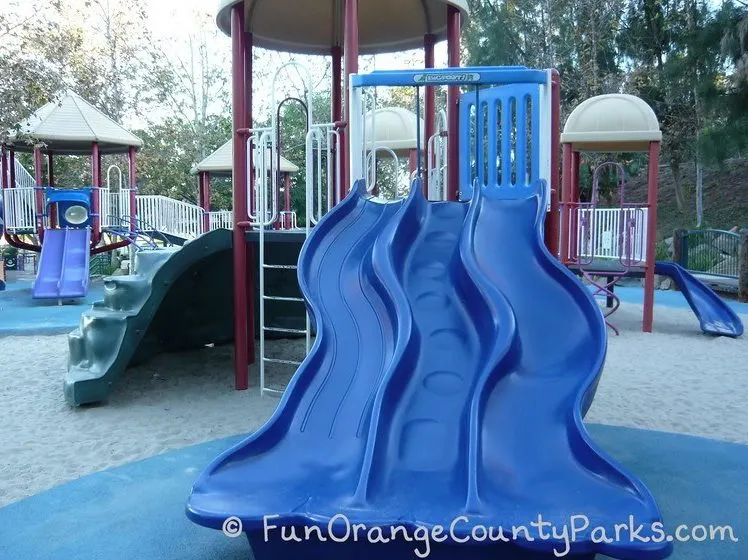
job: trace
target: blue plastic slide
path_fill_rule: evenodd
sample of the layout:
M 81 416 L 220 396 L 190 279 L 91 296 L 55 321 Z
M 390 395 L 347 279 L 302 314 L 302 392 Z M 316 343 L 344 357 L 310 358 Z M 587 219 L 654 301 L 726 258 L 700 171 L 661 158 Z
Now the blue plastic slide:
M 594 446 L 581 421 L 592 401 L 606 354 L 606 327 L 595 301 L 576 277 L 547 252 L 540 237 L 540 222 L 544 215 L 542 185 L 493 190 L 490 195 L 477 188 L 470 203 L 427 203 L 417 182 L 406 202 L 383 204 L 367 198 L 361 184 L 315 227 L 300 256 L 299 282 L 319 330 L 313 349 L 291 381 L 274 416 L 259 431 L 218 458 L 195 482 L 186 514 L 201 526 L 247 532 L 256 560 L 413 559 L 415 549 L 437 560 L 537 559 L 554 557 L 554 550 L 590 560 L 597 553 L 619 558 L 665 558 L 673 548 L 653 525 L 661 516 L 647 488 Z M 624 524 L 647 542 L 615 529 Z M 480 537 L 490 527 L 493 542 Z
M 664 261 L 656 261 L 655 274 L 671 277 L 683 294 L 699 321 L 703 332 L 709 334 L 723 336 L 738 337 L 742 336 L 744 329 L 741 319 L 733 309 L 708 286 L 696 278 L 684 268 L 676 263 Z
M 36 299 L 62 299 L 86 297 L 89 282 L 90 238 L 90 228 L 80 229 L 45 229 L 38 273 L 33 287 L 32 296 Z

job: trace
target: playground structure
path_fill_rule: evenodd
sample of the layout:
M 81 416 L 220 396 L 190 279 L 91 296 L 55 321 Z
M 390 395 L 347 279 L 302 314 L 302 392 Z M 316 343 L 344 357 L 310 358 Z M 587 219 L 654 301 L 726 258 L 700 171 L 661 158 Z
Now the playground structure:
M 591 404 L 605 357 L 605 324 L 592 296 L 543 244 L 544 226 L 550 203 L 553 72 L 514 67 L 384 72 L 352 76 L 348 133 L 351 176 L 359 178 L 351 192 L 320 220 L 308 236 L 298 263 L 299 283 L 318 330 L 314 346 L 295 374 L 274 416 L 261 430 L 220 456 L 195 483 L 188 505 L 188 517 L 203 525 L 219 529 L 229 516 L 239 518 L 257 559 L 300 556 L 313 559 L 381 555 L 380 548 L 357 544 L 293 543 L 263 539 L 263 522 L 267 511 L 278 513 L 274 524 L 346 532 L 336 515 L 365 526 L 446 526 L 461 512 L 469 512 L 490 526 L 508 526 L 537 515 L 538 508 L 555 523 L 578 511 L 593 512 L 591 525 L 612 528 L 624 510 L 647 526 L 661 518 L 653 499 L 644 485 L 611 461 L 587 437 L 581 419 Z M 459 155 L 460 201 L 430 202 L 424 194 L 421 157 L 409 195 L 388 200 L 370 193 L 364 88 L 406 86 L 416 90 L 416 115 L 420 114 L 420 89 L 426 84 L 469 87 L 460 99 Z M 552 557 L 553 539 L 541 543 L 534 537 L 503 544 L 458 544 L 457 539 L 471 534 L 472 520 L 451 541 L 433 546 L 434 558 Z M 587 533 L 571 545 L 574 557 L 591 558 L 600 553 L 616 557 L 664 558 L 671 552 L 671 544 L 597 543 Z M 386 552 L 393 558 L 411 557 L 412 548 L 406 541 L 391 542 Z
M 137 221 L 134 191 L 129 192 L 126 199 L 112 202 L 108 192 L 102 193 L 102 154 L 127 153 L 131 185 L 135 180 L 135 152 L 143 143 L 74 93 L 69 92 L 58 102 L 49 102 L 19 125 L 19 131 L 11 134 L 2 147 L 2 182 L 4 205 L 5 240 L 13 247 L 40 253 L 39 270 L 33 289 L 33 297 L 39 299 L 81 298 L 87 293 L 90 255 L 110 251 L 127 246 L 137 235 Z M 56 186 L 54 171 L 55 156 L 91 154 L 91 187 L 64 189 Z M 14 155 L 22 151 L 32 152 L 34 157 L 34 182 L 16 182 L 20 166 Z M 125 225 L 117 216 L 117 223 L 109 223 L 108 210 L 113 203 L 127 209 Z M 44 160 L 46 155 L 46 185 Z
M 198 204 L 203 211 L 203 233 L 220 228 L 232 229 L 233 225 L 232 211 L 211 211 L 211 177 L 231 177 L 232 173 L 233 153 L 233 142 L 229 140 L 195 166 L 191 172 L 198 175 L 199 191 Z M 279 168 L 282 187 L 280 187 L 284 195 L 284 209 L 281 213 L 281 226 L 285 229 L 297 229 L 296 212 L 292 210 L 291 197 L 291 177 L 300 170 L 297 166 L 280 155 L 279 160 Z M 270 172 L 269 163 L 269 158 L 267 158 L 266 172 Z
M 607 318 L 621 305 L 614 288 L 625 277 L 644 277 L 644 298 L 642 330 L 647 333 L 653 331 L 655 274 L 665 275 L 673 279 L 695 313 L 704 333 L 736 337 L 743 335 L 743 324 L 735 312 L 706 285 L 676 263 L 656 261 L 658 162 L 662 135 L 655 112 L 641 98 L 624 94 L 606 94 L 587 99 L 576 107 L 568 117 L 561 139 L 563 147 L 563 186 L 561 193 L 560 259 L 566 265 L 577 272 L 593 286 L 594 294 L 605 296 L 608 305 Z M 647 200 L 632 202 L 626 198 L 624 167 L 620 164 L 610 161 L 596 167 L 593 172 L 589 202 L 581 202 L 579 173 L 582 154 L 594 153 L 611 154 L 637 152 L 648 153 Z M 612 170 L 616 178 L 616 186 L 612 194 L 616 207 L 601 207 L 599 179 L 603 170 Z M 615 325 L 607 323 L 617 333 Z
M 265 393 L 264 363 L 277 362 L 298 368 L 273 416 L 261 429 L 217 458 L 196 482 L 187 506 L 188 518 L 218 530 L 231 517 L 248 536 L 255 558 L 380 557 L 379 549 L 360 543 L 291 542 L 264 538 L 265 512 L 274 511 L 276 526 L 346 533 L 337 519 L 383 528 L 447 525 L 457 514 L 469 512 L 492 526 L 509 526 L 542 510 L 558 521 L 575 511 L 595 511 L 593 525 L 612 528 L 618 515 L 633 515 L 647 526 L 661 518 L 653 497 L 641 482 L 610 460 L 588 439 L 582 420 L 592 401 L 606 353 L 606 322 L 593 296 L 571 270 L 592 279 L 595 259 L 571 261 L 586 253 L 584 241 L 597 226 L 597 197 L 585 208 L 579 202 L 578 176 L 569 175 L 572 150 L 565 148 L 564 193 L 559 187 L 559 79 L 556 71 L 521 68 L 458 68 L 459 30 L 464 6 L 455 2 L 424 2 L 403 8 L 408 15 L 421 9 L 431 15 L 447 12 L 450 68 L 357 74 L 359 39 L 375 40 L 376 29 L 361 29 L 381 6 L 356 0 L 333 4 L 339 11 L 314 13 L 316 20 L 294 25 L 303 9 L 285 14 L 281 5 L 263 8 L 238 0 L 223 1 L 218 25 L 232 37 L 234 101 L 234 207 L 248 212 L 236 218 L 234 233 L 235 345 L 236 388 L 247 388 L 247 365 L 253 361 L 252 303 L 247 299 L 253 280 L 246 255 L 259 250 L 260 386 Z M 299 263 L 265 263 L 266 228 L 276 219 L 273 186 L 253 179 L 251 161 L 268 153 L 262 136 L 276 137 L 274 118 L 270 130 L 252 130 L 252 45 L 324 53 L 331 21 L 334 41 L 344 37 L 346 98 L 344 115 L 339 111 L 340 43 L 333 43 L 333 107 L 331 123 L 316 126 L 331 139 L 334 164 L 321 174 L 312 146 L 307 145 L 307 220 Z M 416 144 L 410 167 L 414 178 L 407 197 L 384 198 L 377 188 L 377 152 L 398 155 L 378 139 L 377 112 L 365 90 L 380 87 L 414 88 Z M 633 208 L 620 196 L 617 257 L 625 274 L 636 267 L 646 275 L 648 288 L 660 266 L 653 258 L 659 130 L 657 122 L 645 144 L 651 152 L 649 201 Z M 265 291 L 264 275 L 267 268 L 297 270 L 302 295 L 317 331 L 311 350 L 309 328 L 295 332 L 266 325 L 264 303 L 277 299 Z M 519 539 L 509 544 L 440 543 L 431 551 L 434 558 L 543 558 L 552 556 L 553 540 Z M 573 557 L 665 558 L 673 551 L 670 542 L 596 542 L 587 533 L 571 545 Z M 307 356 L 301 363 L 265 358 L 264 333 L 273 331 L 307 336 Z M 435 87 L 449 87 L 445 126 L 435 131 Z M 687 286 L 708 313 L 724 311 L 687 279 Z M 387 552 L 394 558 L 411 557 L 410 545 L 392 541 Z M 433 65 L 433 32 L 425 39 L 426 67 Z M 634 246 L 647 218 L 646 246 Z M 615 281 L 596 287 L 613 299 Z M 270 158 L 279 158 L 278 145 L 271 145 Z M 716 334 L 740 335 L 726 326 Z M 414 24 L 404 31 L 412 45 Z M 444 177 L 438 190 L 427 184 Z M 459 536 L 470 534 L 470 520 Z M 317 133 L 309 117 L 309 136 Z

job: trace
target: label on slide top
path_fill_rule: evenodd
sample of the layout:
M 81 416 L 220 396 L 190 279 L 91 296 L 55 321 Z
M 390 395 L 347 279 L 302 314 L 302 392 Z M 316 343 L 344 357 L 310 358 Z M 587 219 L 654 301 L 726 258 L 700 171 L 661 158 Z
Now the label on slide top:
M 470 72 L 444 72 L 446 73 L 432 74 L 416 74 L 414 77 L 414 82 L 418 84 L 429 83 L 449 82 L 456 83 L 472 83 L 479 82 L 481 78 L 480 73 Z

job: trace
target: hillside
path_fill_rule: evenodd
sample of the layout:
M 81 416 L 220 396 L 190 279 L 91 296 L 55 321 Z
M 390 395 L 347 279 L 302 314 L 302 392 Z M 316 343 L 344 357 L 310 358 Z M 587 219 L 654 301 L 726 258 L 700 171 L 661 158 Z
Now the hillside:
M 702 227 L 728 230 L 736 226 L 748 228 L 748 159 L 727 161 L 722 168 L 704 168 L 703 173 L 704 199 L 704 218 Z M 693 164 L 683 165 L 681 173 L 686 201 L 685 213 L 678 212 L 672 173 L 669 166 L 660 166 L 658 206 L 658 240 L 671 236 L 675 228 L 694 229 L 696 224 L 695 183 L 695 168 Z M 626 199 L 632 202 L 646 200 L 646 171 L 628 182 Z

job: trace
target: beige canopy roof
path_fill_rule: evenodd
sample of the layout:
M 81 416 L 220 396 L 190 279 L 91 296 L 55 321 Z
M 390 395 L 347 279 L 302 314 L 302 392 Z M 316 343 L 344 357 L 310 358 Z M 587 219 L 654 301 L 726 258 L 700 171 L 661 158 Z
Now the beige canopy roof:
M 214 175 L 231 175 L 233 168 L 233 141 L 229 140 L 210 155 L 193 167 L 191 171 L 194 174 L 202 172 L 208 172 Z M 299 171 L 298 167 L 282 156 L 280 158 L 280 171 L 286 173 L 295 173 Z
M 255 46 L 274 50 L 308 54 L 320 54 L 329 55 L 331 47 L 343 45 L 343 0 L 221 0 L 216 24 L 224 33 L 231 35 L 231 7 L 244 1 L 247 27 L 253 34 Z M 461 10 L 463 24 L 467 21 L 468 7 L 467 0 L 359 0 L 359 28 L 360 54 L 375 54 L 385 52 L 394 52 L 423 47 L 424 34 L 434 34 L 439 41 L 445 38 L 447 23 L 447 6 L 453 6 Z
M 368 112 L 365 117 L 365 128 L 367 139 L 367 149 L 372 150 L 372 142 L 377 147 L 384 147 L 389 148 L 399 155 L 406 155 L 412 150 L 417 148 L 417 140 L 416 115 L 411 111 L 398 107 L 387 107 Z M 424 150 L 427 139 L 424 138 L 424 120 L 420 119 L 421 146 Z M 387 157 L 383 152 L 377 157 Z
M 561 138 L 561 143 L 571 143 L 574 150 L 581 151 L 610 152 L 628 152 L 647 151 L 651 141 L 661 141 L 662 137 L 658 120 L 652 108 L 639 97 L 626 94 L 608 94 L 589 98 L 577 106 L 568 117 Z
M 9 135 L 7 143 L 14 144 L 15 149 L 21 151 L 32 151 L 34 147 L 22 139 L 26 136 L 35 142 L 44 144 L 43 151 L 47 153 L 68 154 L 91 154 L 92 143 L 97 142 L 102 153 L 124 153 L 131 147 L 140 148 L 143 144 L 142 140 L 127 130 L 75 93 L 69 91 L 60 101 L 47 103 L 19 124 L 20 133 L 13 132 Z

